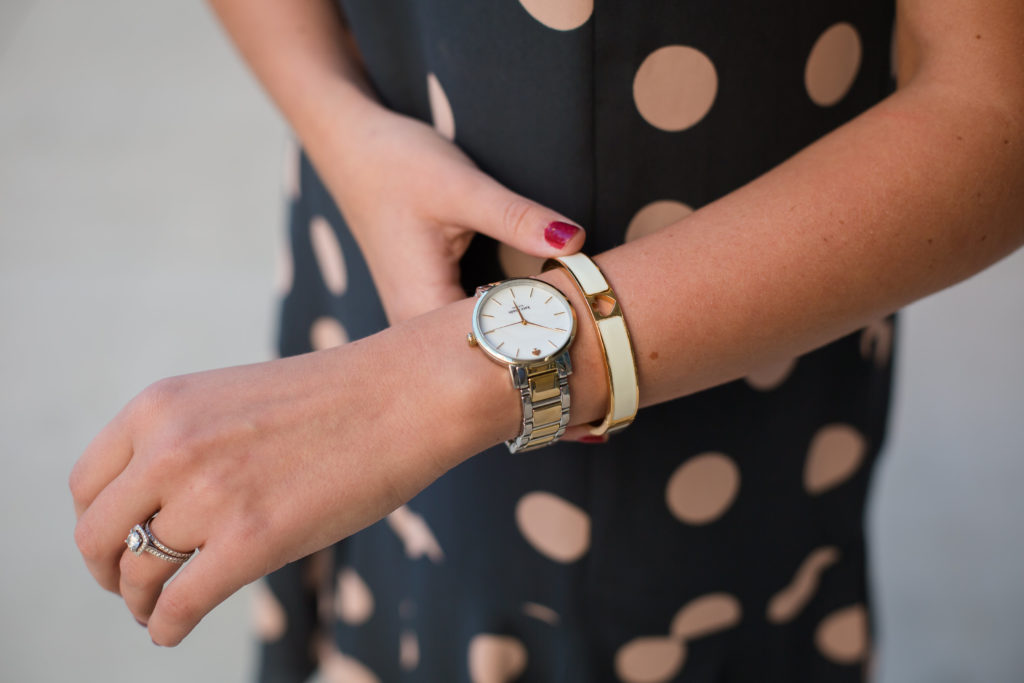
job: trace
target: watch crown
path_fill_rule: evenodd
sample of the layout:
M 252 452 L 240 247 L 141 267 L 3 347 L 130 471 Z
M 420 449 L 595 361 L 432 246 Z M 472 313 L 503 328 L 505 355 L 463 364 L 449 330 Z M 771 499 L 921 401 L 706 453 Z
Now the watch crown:
M 473 333 L 467 333 L 467 344 L 471 347 L 477 346 L 477 341 Z

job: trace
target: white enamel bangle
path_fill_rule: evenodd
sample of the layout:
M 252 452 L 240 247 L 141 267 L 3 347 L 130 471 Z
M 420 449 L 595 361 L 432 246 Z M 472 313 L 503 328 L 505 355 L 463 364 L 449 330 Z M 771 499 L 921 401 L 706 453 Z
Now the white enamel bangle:
M 639 398 L 636 363 L 625 319 L 615 293 L 595 263 L 581 252 L 576 254 L 549 259 L 544 266 L 545 271 L 557 267 L 563 267 L 587 300 L 601 346 L 609 389 L 609 409 L 604 419 L 599 423 L 590 425 L 590 433 L 596 436 L 618 432 L 631 424 L 638 410 Z

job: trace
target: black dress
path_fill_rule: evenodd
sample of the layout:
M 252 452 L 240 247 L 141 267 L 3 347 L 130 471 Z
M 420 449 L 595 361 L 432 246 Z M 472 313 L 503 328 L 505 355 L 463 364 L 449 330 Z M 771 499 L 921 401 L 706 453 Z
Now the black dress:
M 872 641 L 864 541 L 864 498 L 886 425 L 893 323 L 889 318 L 811 353 L 728 384 L 641 411 L 635 424 L 605 445 L 563 444 L 517 456 L 498 446 L 458 466 L 387 518 L 324 552 L 274 573 L 256 592 L 262 648 L 260 681 L 303 681 L 319 664 L 325 680 L 455 682 L 861 681 L 869 665 Z M 585 225 L 588 253 L 599 253 L 675 220 L 751 180 L 891 93 L 890 44 L 894 8 L 890 0 L 793 0 L 773 3 L 660 0 L 638 3 L 585 0 L 344 0 L 341 4 L 380 99 L 393 110 L 433 123 L 497 181 Z M 372 334 L 387 325 L 360 251 L 305 154 L 298 152 L 278 344 L 282 357 Z M 536 263 L 482 236 L 475 238 L 462 268 L 466 289 L 510 275 L 536 272 Z

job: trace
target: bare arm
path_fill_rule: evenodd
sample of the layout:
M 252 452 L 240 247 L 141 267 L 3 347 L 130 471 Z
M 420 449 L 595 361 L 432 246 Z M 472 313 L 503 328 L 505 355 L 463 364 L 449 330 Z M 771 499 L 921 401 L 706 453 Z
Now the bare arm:
M 642 403 L 647 406 L 740 377 L 759 367 L 804 353 L 976 272 L 1017 248 L 1024 240 L 1024 84 L 1024 10 L 1013 0 L 985 3 L 907 0 L 898 5 L 899 91 L 761 177 L 658 233 L 600 255 L 597 259 L 619 293 L 632 330 L 639 364 Z M 337 139 L 366 128 L 376 113 L 332 4 L 318 0 L 289 3 L 260 0 L 258 10 L 250 3 L 210 0 L 256 73 L 316 158 L 317 151 L 357 146 L 352 139 Z M 595 341 L 584 333 L 575 355 L 580 371 L 574 377 L 578 420 L 596 417 L 605 398 Z M 559 273 L 543 276 L 572 291 Z M 516 213 L 495 205 L 494 213 Z
M 893 95 L 761 177 L 664 230 L 601 255 L 598 260 L 619 293 L 634 336 L 639 363 L 642 404 L 649 405 L 737 378 L 764 364 L 801 354 L 850 332 L 917 299 L 974 274 L 1022 245 L 1024 234 L 1024 6 L 1015 0 L 979 3 L 908 0 L 900 4 L 900 89 Z
M 814 349 L 908 303 L 977 272 L 1024 243 L 1024 8 L 1018 0 L 965 3 L 952 0 L 906 0 L 901 3 L 901 90 L 759 178 L 674 225 L 596 257 L 619 294 L 637 348 L 642 403 L 647 406 L 743 376 L 758 367 Z M 119 594 L 159 644 L 176 645 L 209 610 L 248 581 L 364 528 L 409 499 L 441 473 L 517 432 L 521 407 L 503 369 L 463 343 L 473 301 L 461 299 L 360 341 L 295 357 L 174 377 L 153 384 L 127 405 L 90 444 L 73 470 L 70 483 L 79 519 L 75 540 L 98 583 Z M 380 137 L 380 121 L 393 117 L 373 102 L 352 66 L 336 48 L 340 23 L 329 23 L 326 1 L 216 0 L 215 5 L 270 91 L 317 160 L 343 180 L 348 171 L 331 157 L 369 151 L 352 131 Z M 549 219 L 550 211 L 509 193 L 479 173 L 459 175 L 457 164 L 443 167 L 460 181 L 440 200 L 466 206 L 463 217 L 520 233 Z M 592 327 L 584 323 L 573 351 L 573 418 L 576 424 L 602 415 L 606 391 Z M 124 551 L 124 531 L 157 510 L 152 530 L 167 546 L 203 550 L 164 588 L 174 569 L 154 558 L 137 558 Z M 426 158 L 458 156 L 415 135 Z M 564 275 L 554 270 L 542 276 L 571 294 Z

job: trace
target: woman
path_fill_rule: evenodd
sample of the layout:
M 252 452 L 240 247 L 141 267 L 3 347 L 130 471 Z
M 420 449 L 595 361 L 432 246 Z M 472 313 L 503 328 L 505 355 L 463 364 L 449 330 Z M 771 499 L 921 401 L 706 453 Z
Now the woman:
M 890 95 L 888 48 L 893 8 L 887 2 L 728 8 L 666 2 L 648 6 L 514 0 L 492 3 L 343 1 L 343 13 L 328 1 L 216 0 L 216 13 L 302 142 L 301 187 L 291 206 L 294 279 L 282 312 L 281 360 L 162 379 L 133 399 L 91 443 L 72 473 L 77 543 L 99 584 L 119 594 L 158 645 L 175 645 L 218 603 L 243 585 L 340 541 L 316 580 L 342 591 L 316 614 L 300 563 L 270 575 L 274 596 L 287 618 L 268 631 L 264 680 L 302 680 L 313 667 L 308 640 L 318 645 L 324 670 L 344 680 L 860 681 L 870 648 L 862 527 L 863 495 L 883 435 L 889 384 L 890 313 L 980 270 L 1024 242 L 1024 72 L 1019 44 L 1024 14 L 1018 2 L 965 3 L 906 0 L 897 7 L 898 89 Z M 463 342 L 475 304 L 465 291 L 509 275 L 533 274 L 567 294 L 579 321 L 569 381 L 572 427 L 560 443 L 529 454 L 510 454 L 500 443 L 519 434 L 524 412 L 506 370 Z M 564 272 L 514 257 L 571 255 L 585 244 L 615 290 L 630 326 L 643 408 L 634 426 L 601 443 L 579 443 L 610 403 L 601 352 L 586 304 Z M 179 566 L 171 549 L 202 549 L 172 582 L 162 585 Z

